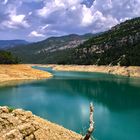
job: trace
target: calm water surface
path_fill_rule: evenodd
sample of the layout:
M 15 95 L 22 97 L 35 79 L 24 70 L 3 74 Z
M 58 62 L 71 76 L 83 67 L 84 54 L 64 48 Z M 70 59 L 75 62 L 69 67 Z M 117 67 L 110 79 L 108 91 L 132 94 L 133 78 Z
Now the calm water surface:
M 0 87 L 0 105 L 6 105 L 18 108 L 22 108 L 33 111 L 33 113 L 58 124 L 82 134 L 85 133 L 88 126 L 89 114 L 89 104 L 92 100 L 95 109 L 94 114 L 95 127 L 94 136 L 97 140 L 140 140 L 140 79 L 135 79 L 123 77 L 104 74 L 95 73 L 75 72 L 61 72 L 51 71 L 51 69 L 47 69 L 49 71 L 53 73 L 54 77 L 50 79 L 31 82 L 30 83 L 18 84 L 15 86 L 10 86 Z M 47 68 L 39 68 L 44 70 Z

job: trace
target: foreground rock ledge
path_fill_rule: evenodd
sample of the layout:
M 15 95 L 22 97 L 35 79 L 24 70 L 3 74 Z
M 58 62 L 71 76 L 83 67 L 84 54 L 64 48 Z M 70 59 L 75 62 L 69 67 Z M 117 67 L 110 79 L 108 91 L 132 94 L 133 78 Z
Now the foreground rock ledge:
M 66 129 L 58 125 L 52 123 L 34 115 L 29 111 L 25 111 L 21 109 L 18 109 L 12 110 L 7 107 L 0 107 L 0 140 L 81 140 L 82 136 L 76 133 Z

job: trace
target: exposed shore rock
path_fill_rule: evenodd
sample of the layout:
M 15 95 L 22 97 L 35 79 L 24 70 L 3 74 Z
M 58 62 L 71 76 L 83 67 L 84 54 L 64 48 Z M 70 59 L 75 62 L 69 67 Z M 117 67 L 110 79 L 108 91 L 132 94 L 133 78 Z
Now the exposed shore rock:
M 32 114 L 30 111 L 25 111 L 21 109 L 18 109 L 12 110 L 7 107 L 0 107 L 0 140 L 81 140 L 82 136 L 81 135 L 74 132 L 66 129 L 60 126 L 45 120 Z
M 49 73 L 44 71 L 38 70 L 31 68 L 31 66 L 29 65 L 24 64 L 21 64 L 17 65 L 0 65 L 0 82 L 3 82 L 1 83 L 9 81 L 22 80 L 30 80 L 43 79 L 48 78 L 53 76 Z
M 122 66 L 105 66 L 89 65 L 57 65 L 53 64 L 55 65 L 48 65 L 47 68 L 48 66 L 53 68 L 54 70 L 63 71 L 77 71 L 90 72 L 94 72 L 107 73 L 112 74 L 125 76 L 132 77 L 140 77 L 140 66 L 128 66 L 130 67 Z

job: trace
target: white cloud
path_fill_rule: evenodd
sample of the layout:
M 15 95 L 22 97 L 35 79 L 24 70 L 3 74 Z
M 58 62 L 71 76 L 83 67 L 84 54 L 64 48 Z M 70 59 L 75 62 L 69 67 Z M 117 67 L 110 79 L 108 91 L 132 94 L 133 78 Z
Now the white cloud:
M 4 14 L 7 16 L 6 19 L 1 22 L 1 25 L 4 27 L 2 28 L 6 28 L 17 29 L 21 27 L 28 28 L 30 26 L 28 22 L 26 20 L 26 15 L 24 14 L 17 14 L 17 8 L 20 7 L 22 3 L 22 2 L 19 1 L 19 3 L 17 3 L 17 6 L 12 4 L 11 3 L 9 4 L 5 7 L 3 7 L 7 9 L 3 12 L 5 12 Z M 4 1 L 7 2 L 8 4 L 8 1 Z
M 120 22 L 123 22 L 130 19 L 129 17 L 124 17 L 126 18 L 122 18 L 121 17 Z
M 140 0 L 104 0 L 106 1 L 100 0 L 94 0 L 93 3 L 89 0 L 0 0 L 0 30 L 10 31 L 11 30 L 17 34 L 24 36 L 24 38 L 28 36 L 29 32 L 31 32 L 30 35 L 33 38 L 34 36 L 36 40 L 46 36 L 46 37 L 51 36 L 68 34 L 73 33 L 77 33 L 82 34 L 86 33 L 91 32 L 95 33 L 104 31 L 121 22 L 125 21 L 126 19 L 130 19 L 134 17 L 140 16 Z M 26 34 L 22 33 L 26 31 Z
M 28 14 L 29 16 L 32 15 L 32 12 L 29 12 Z
M 16 29 L 20 27 L 22 27 L 26 28 L 30 26 L 25 19 L 26 16 L 24 15 L 20 15 L 13 14 L 9 15 L 9 17 L 11 19 L 2 22 L 2 25 L 6 27 Z
M 4 5 L 7 4 L 8 0 L 4 0 L 3 3 Z
M 65 10 L 68 8 L 74 9 L 79 5 L 81 5 L 82 0 L 51 0 L 49 1 L 45 0 L 44 3 L 45 3 L 44 7 L 40 8 L 42 9 L 37 10 L 37 14 L 43 17 L 46 17 L 53 12 L 58 10 L 62 10 L 63 9 L 65 13 Z
M 11 20 L 11 24 L 15 25 L 20 24 L 24 26 L 24 27 L 28 27 L 30 25 L 25 21 L 25 17 L 27 16 L 23 15 L 10 15 Z
M 38 31 L 33 31 L 27 36 L 32 37 L 45 37 L 45 35 L 37 32 Z
M 42 17 L 46 17 L 54 11 L 60 8 L 61 10 L 62 7 L 60 6 L 64 6 L 62 4 L 55 0 L 55 1 L 46 2 L 43 8 L 42 8 L 38 10 L 37 9 L 37 14 Z
M 119 23 L 117 19 L 111 15 L 107 14 L 105 14 L 101 11 L 103 10 L 100 10 L 96 9 L 96 8 L 95 4 L 96 5 L 98 1 L 95 1 L 94 5 L 92 6 L 89 8 L 84 5 L 82 9 L 81 10 L 83 14 L 82 18 L 81 25 L 82 26 L 86 28 L 87 26 L 87 28 L 90 27 L 91 31 L 89 31 L 94 33 L 104 31 L 111 28 L 113 26 Z M 110 3 L 106 4 L 106 7 L 107 9 L 112 7 L 112 2 L 111 0 L 107 1 Z
M 49 15 L 49 11 L 51 11 L 45 7 L 44 7 L 41 9 L 37 10 L 37 14 L 43 17 L 45 17 L 48 13 Z
M 37 14 L 41 17 L 39 18 L 44 18 L 43 22 L 47 24 L 49 23 L 51 26 L 47 28 L 49 29 L 51 27 L 53 32 L 55 29 L 56 31 L 61 32 L 66 29 L 67 31 L 70 30 L 71 30 L 72 33 L 75 30 L 83 31 L 84 30 L 88 32 L 95 32 L 102 31 L 106 30 L 110 28 L 118 23 L 118 19 L 117 18 L 112 16 L 110 12 L 108 14 L 104 13 L 104 10 L 109 10 L 113 8 L 113 4 L 112 0 L 107 0 L 103 5 L 103 1 L 101 0 L 95 0 L 92 6 L 90 7 L 85 6 L 87 5 L 81 4 L 83 0 L 74 0 L 76 1 L 70 0 L 50 0 L 49 2 L 45 0 L 45 5 L 41 9 L 37 10 Z
M 82 20 L 81 25 L 83 26 L 87 26 L 92 24 L 93 20 L 93 14 L 90 8 L 87 8 L 84 4 L 81 10 L 82 10 Z
M 43 31 L 49 27 L 49 24 L 44 25 L 46 26 L 40 26 L 40 30 Z

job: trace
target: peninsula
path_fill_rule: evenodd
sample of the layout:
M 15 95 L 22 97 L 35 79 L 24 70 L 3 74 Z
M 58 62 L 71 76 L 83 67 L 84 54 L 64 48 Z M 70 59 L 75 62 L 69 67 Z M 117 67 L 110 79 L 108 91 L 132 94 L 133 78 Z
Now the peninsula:
M 52 77 L 52 75 L 50 73 L 39 70 L 34 69 L 30 66 L 32 65 L 21 64 L 17 64 L 15 65 L 0 65 L 0 83 L 11 81 L 20 80 L 29 80 L 44 79 Z

